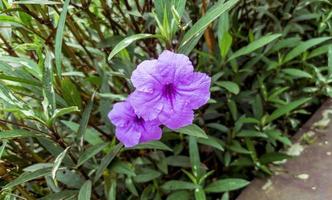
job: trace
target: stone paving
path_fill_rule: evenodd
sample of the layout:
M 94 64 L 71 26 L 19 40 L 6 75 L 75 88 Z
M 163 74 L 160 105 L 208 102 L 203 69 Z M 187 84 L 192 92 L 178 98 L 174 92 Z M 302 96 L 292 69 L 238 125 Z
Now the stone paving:
M 236 200 L 332 200 L 332 116 L 332 100 L 328 100 L 321 107 L 311 118 L 298 132 L 295 136 L 293 142 L 295 143 L 291 153 L 300 155 L 288 160 L 285 164 L 281 165 L 279 170 L 274 176 L 264 179 L 255 179 L 241 194 Z

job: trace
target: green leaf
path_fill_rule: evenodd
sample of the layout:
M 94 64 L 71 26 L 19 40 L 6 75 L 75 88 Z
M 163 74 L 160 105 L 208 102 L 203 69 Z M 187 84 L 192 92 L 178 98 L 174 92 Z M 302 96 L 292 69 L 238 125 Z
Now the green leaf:
M 136 176 L 135 169 L 133 165 L 131 163 L 123 161 L 117 160 L 111 164 L 110 170 L 113 172 L 115 172 L 119 174 L 125 174 L 129 176 Z
M 163 188 L 161 189 L 168 190 L 193 190 L 199 187 L 200 186 L 193 183 L 179 180 L 170 180 L 172 181 L 168 181 L 164 183 L 161 187 Z
M 271 122 L 284 115 L 285 115 L 291 111 L 295 109 L 305 103 L 312 99 L 310 98 L 301 98 L 303 99 L 299 99 L 295 101 L 294 101 L 282 106 L 274 111 L 271 115 L 267 117 L 266 121 L 267 123 Z
M 99 179 L 102 175 L 104 171 L 116 156 L 120 151 L 122 149 L 123 145 L 119 143 L 101 160 L 101 164 L 98 167 L 95 174 L 94 181 L 95 182 L 99 180 Z
M 18 1 L 13 1 L 13 4 L 30 4 L 45 5 L 52 5 L 61 4 L 61 2 L 52 1 L 44 0 L 22 0 Z
M 274 34 L 270 35 L 264 36 L 252 42 L 248 45 L 240 49 L 232 54 L 228 60 L 229 61 L 241 56 L 251 53 L 256 50 L 270 43 L 275 40 L 281 36 L 283 35 L 281 34 Z
M 241 145 L 237 140 L 233 140 L 231 145 L 228 146 L 229 149 L 235 152 L 242 154 L 250 154 L 250 151 L 249 151 L 243 147 Z
M 190 55 L 188 54 L 195 48 L 196 44 L 197 44 L 204 33 L 204 31 L 201 32 L 193 37 L 187 44 L 182 47 L 179 48 L 178 52 L 186 55 Z
M 260 121 L 257 119 L 249 117 L 242 117 L 236 122 L 246 124 L 260 124 Z
M 68 78 L 66 78 L 61 81 L 61 87 L 62 95 L 65 100 L 69 106 L 78 106 L 78 108 L 82 108 L 82 102 L 81 98 L 80 93 L 77 88 L 75 84 L 73 84 L 71 80 Z M 64 73 L 63 74 L 64 76 Z
M 44 99 L 42 103 L 44 107 L 44 111 L 46 116 L 48 117 L 53 115 L 54 111 L 56 108 L 55 93 L 53 85 L 53 70 L 51 56 L 50 52 L 46 49 L 46 57 L 44 63 L 43 83 L 44 87 L 43 86 Z
M 226 81 L 220 81 L 215 83 L 218 85 L 219 85 L 219 86 L 224 88 L 230 92 L 236 95 L 240 92 L 240 88 L 239 88 L 238 84 L 234 83 L 236 82 Z
M 89 180 L 85 182 L 82 186 L 79 192 L 78 199 L 79 200 L 90 200 L 91 196 L 92 184 L 93 183 Z
M 75 188 L 79 189 L 84 183 L 85 180 L 84 179 L 78 172 L 78 171 L 73 170 L 69 169 L 65 169 L 61 172 L 58 172 L 56 176 L 56 180 L 66 185 L 70 188 Z
M 103 141 L 100 136 L 102 135 L 96 130 L 92 128 L 87 128 L 83 137 L 85 141 L 87 141 L 89 144 L 94 145 L 98 144 L 103 143 Z M 66 121 L 62 120 L 61 122 L 70 129 L 74 132 L 77 132 L 79 128 L 80 125 L 76 123 L 70 121 Z
M 292 157 L 288 155 L 283 153 L 275 152 L 270 152 L 272 153 L 267 153 L 263 155 L 259 158 L 260 163 L 264 165 L 277 161 L 280 161 L 291 158 Z
M 26 84 L 34 86 L 36 86 L 40 87 L 42 85 L 38 82 L 33 80 L 30 80 L 18 77 L 10 76 L 2 74 L 0 74 L 0 80 L 8 80 L 19 83 Z
M 118 185 L 117 181 L 118 182 L 116 177 L 110 179 L 107 187 L 109 188 L 108 190 L 107 197 L 108 195 L 108 199 L 116 200 L 116 197 L 118 193 L 117 192 L 117 183 Z M 106 182 L 107 184 L 107 181 Z
M 186 156 L 178 155 L 180 156 L 170 156 L 166 158 L 167 164 L 171 166 L 177 167 L 181 167 L 186 168 L 191 167 L 190 160 L 190 158 Z
M 168 196 L 166 200 L 180 200 L 178 199 L 184 200 L 188 200 L 192 199 L 190 197 L 190 193 L 188 191 L 182 190 L 184 191 L 177 191 L 172 193 Z
M 241 131 L 237 134 L 235 135 L 238 137 L 256 137 L 267 138 L 267 136 L 262 132 L 261 132 L 254 130 L 243 130 Z
M 198 138 L 198 140 L 197 141 L 202 144 L 209 146 L 210 146 L 217 149 L 221 151 L 225 150 L 224 149 L 222 145 L 222 141 L 220 139 L 210 136 L 207 137 L 209 138 Z
M 107 98 L 113 100 L 119 101 L 123 101 L 126 100 L 127 97 L 126 96 L 128 95 L 124 94 L 120 94 L 104 93 L 100 93 L 97 95 L 103 98 Z
M 206 192 L 211 193 L 218 193 L 227 192 L 240 189 L 248 185 L 250 182 L 247 181 L 243 179 L 231 178 L 227 179 L 225 179 L 216 181 L 208 185 L 205 189 Z
M 266 135 L 271 139 L 273 140 L 277 140 L 281 142 L 285 145 L 291 146 L 292 144 L 292 143 L 288 138 L 287 136 L 282 134 L 280 131 L 276 130 L 269 130 L 265 131 Z
M 195 200 L 206 200 L 206 197 L 205 192 L 202 188 L 198 188 L 198 189 L 194 191 Z
M 60 109 L 56 109 L 53 114 L 53 115 L 50 120 L 50 124 L 51 124 L 55 121 L 54 120 L 64 115 L 69 114 L 73 112 L 79 112 L 79 110 L 77 106 L 73 106 L 69 107 Z
M 69 150 L 70 147 L 67 147 L 64 151 L 57 156 L 54 162 L 54 166 L 53 166 L 51 174 L 52 174 L 52 177 L 55 181 L 56 174 L 62 162 L 66 155 L 68 150 Z
M 2 156 L 5 151 L 6 146 L 8 142 L 7 140 L 1 140 L 3 141 L 1 146 L 0 149 L 0 160 Z M 0 135 L 2 134 L 1 132 Z
M 325 45 L 321 45 L 321 46 L 314 49 L 310 52 L 309 53 L 307 57 L 307 59 L 311 59 L 325 54 L 328 53 L 329 49 L 331 46 L 331 44 L 327 44 Z
M 70 0 L 65 0 L 63 7 L 63 9 L 60 15 L 59 21 L 57 27 L 55 42 L 55 62 L 58 76 L 61 77 L 62 73 L 62 48 L 64 33 L 65 23 L 68 10 L 68 5 L 69 7 Z
M 192 168 L 193 173 L 195 177 L 199 177 L 200 176 L 202 171 L 201 168 L 200 156 L 198 148 L 197 141 L 196 137 L 190 136 L 189 137 L 189 150 L 190 160 Z
M 224 193 L 221 199 L 222 200 L 229 200 L 229 193 L 227 192 L 225 193 Z
M 301 42 L 301 38 L 298 36 L 294 36 L 296 37 L 291 37 L 283 39 L 279 39 L 281 40 L 277 42 L 279 43 L 274 44 L 269 51 L 269 54 L 274 53 L 281 50 L 282 49 L 287 48 L 291 48 L 297 45 Z
M 101 144 L 97 144 L 93 146 L 92 146 L 85 151 L 81 154 L 78 160 L 77 167 L 78 167 L 85 163 L 85 162 L 93 157 L 105 148 L 108 144 L 109 143 L 103 143 Z
M 209 25 L 211 23 L 221 15 L 231 9 L 239 0 L 230 0 L 225 3 L 222 1 L 219 2 L 207 11 L 206 15 L 205 15 L 196 22 L 191 28 L 191 29 L 186 32 L 182 40 L 180 45 L 179 50 L 180 53 L 186 50 L 191 41 L 195 40 L 195 44 L 197 44 L 198 40 L 196 37 L 198 35 L 202 36 L 202 34 Z M 191 46 L 196 46 L 192 44 L 191 44 Z
M 158 171 L 151 169 L 147 169 L 145 170 L 134 177 L 134 181 L 138 183 L 143 183 L 148 182 L 157 178 L 161 176 L 162 174 Z
M 136 188 L 134 183 L 133 182 L 132 178 L 131 177 L 127 177 L 125 181 L 125 185 L 128 190 L 135 196 L 137 197 L 139 196 Z
M 1 140 L 6 139 L 22 138 L 29 137 L 43 137 L 44 135 L 34 133 L 34 132 L 29 131 L 21 129 L 14 129 L 16 130 L 12 130 L 2 131 L 0 133 L 0 138 Z
M 117 54 L 122 50 L 126 48 L 128 46 L 134 42 L 138 40 L 154 37 L 154 35 L 150 34 L 134 34 L 136 35 L 132 35 L 128 37 L 127 37 L 117 44 L 113 49 L 110 54 L 108 58 L 108 62 L 109 61 Z
M 150 142 L 142 143 L 133 147 L 129 148 L 126 149 L 130 149 L 156 149 L 161 150 L 170 151 L 172 152 L 173 150 L 169 147 L 163 143 L 159 141 L 152 141 Z
M 83 146 L 83 140 L 85 133 L 85 132 L 87 128 L 90 117 L 93 107 L 95 93 L 94 93 L 91 98 L 88 104 L 84 110 L 80 124 L 79 128 L 77 132 L 77 140 L 80 141 L 81 146 Z
M 330 45 L 328 52 L 328 70 L 329 76 L 332 76 L 332 45 Z
M 24 57 L 3 56 L 0 56 L 0 61 L 2 61 L 6 63 L 11 64 L 11 63 L 16 64 L 20 66 L 24 66 L 24 70 L 25 69 L 32 75 L 40 80 L 42 79 L 42 74 L 41 70 L 36 62 L 28 58 Z M 13 65 L 9 65 L 13 67 L 14 69 Z
M 215 123 L 211 123 L 207 124 L 208 127 L 218 130 L 223 133 L 227 133 L 229 130 L 227 127 L 221 124 Z
M 321 38 L 317 38 L 311 39 L 307 41 L 301 43 L 290 51 L 285 57 L 283 62 L 285 63 L 293 59 L 303 53 L 310 48 L 328 40 L 332 38 L 330 37 L 319 37 Z
M 2 190 L 8 189 L 12 188 L 16 186 L 32 180 L 46 176 L 50 175 L 51 173 L 52 168 L 42 168 L 44 169 L 40 169 L 33 172 L 26 172 L 22 174 L 17 178 L 15 180 L 11 180 L 8 184 L 3 187 Z
M 293 77 L 298 78 L 313 78 L 312 75 L 305 71 L 299 69 L 293 68 L 286 68 L 281 70 L 283 71 L 283 72 Z
M 38 199 L 41 200 L 65 200 L 65 199 L 67 200 L 74 199 L 74 197 L 77 197 L 77 190 L 63 190 L 60 192 L 52 193 L 48 195 Z
M 24 27 L 24 25 L 21 21 L 21 20 L 15 17 L 6 15 L 0 15 L 0 22 L 5 23 L 7 23 L 17 27 Z
M 229 32 L 225 32 L 222 37 L 220 41 L 219 46 L 222 58 L 225 58 L 228 53 L 230 48 L 232 44 L 232 39 L 233 41 L 231 34 L 230 36 Z
M 194 124 L 190 125 L 189 125 L 185 127 L 175 130 L 177 132 L 188 135 L 193 136 L 200 138 L 208 138 L 208 137 L 204 131 L 205 130 L 203 130 L 198 126 Z
M 53 141 L 53 140 L 42 137 L 37 137 L 39 138 L 36 138 L 42 147 L 47 151 L 54 157 L 56 157 L 64 151 L 64 149 L 59 146 L 58 145 L 58 144 Z M 64 160 L 63 158 L 63 163 L 67 164 L 65 165 L 68 166 L 74 166 L 74 164 L 72 160 L 67 156 L 65 156 Z

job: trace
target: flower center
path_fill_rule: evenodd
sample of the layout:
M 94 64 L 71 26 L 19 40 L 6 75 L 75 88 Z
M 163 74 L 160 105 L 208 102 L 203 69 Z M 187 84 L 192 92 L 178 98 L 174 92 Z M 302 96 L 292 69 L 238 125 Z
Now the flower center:
M 136 115 L 136 116 L 134 120 L 135 123 L 140 125 L 144 123 L 144 119 Z
M 164 85 L 164 86 L 162 90 L 162 95 L 168 99 L 173 99 L 176 93 L 176 91 L 175 86 L 171 83 Z

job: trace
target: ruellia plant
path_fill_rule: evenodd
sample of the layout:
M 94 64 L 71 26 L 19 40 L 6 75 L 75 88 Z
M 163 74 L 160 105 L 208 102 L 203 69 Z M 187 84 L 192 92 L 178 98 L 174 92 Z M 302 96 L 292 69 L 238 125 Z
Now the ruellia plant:
M 1 199 L 53 200 L 62 199 L 96 200 L 103 199 L 129 199 L 206 200 L 212 199 L 233 200 L 253 178 L 273 175 L 277 164 L 292 157 L 283 152 L 292 144 L 290 138 L 325 99 L 332 96 L 332 22 L 332 3 L 327 0 L 316 1 L 308 0 L 103 0 L 0 0 L 0 173 Z

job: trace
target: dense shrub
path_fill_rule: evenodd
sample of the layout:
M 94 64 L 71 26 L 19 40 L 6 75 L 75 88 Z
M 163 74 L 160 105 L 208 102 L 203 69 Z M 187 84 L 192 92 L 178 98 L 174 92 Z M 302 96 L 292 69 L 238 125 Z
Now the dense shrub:
M 235 199 L 239 189 L 244 187 L 255 177 L 273 175 L 272 164 L 290 157 L 281 152 L 292 144 L 289 138 L 312 113 L 325 98 L 332 95 L 332 47 L 331 43 L 332 27 L 332 3 L 327 0 L 209 0 L 132 0 L 128 1 L 80 0 L 51 1 L 41 0 L 14 1 L 0 0 L 0 153 L 1 199 L 78 199 L 135 199 Z M 114 128 L 107 116 L 114 103 L 124 100 L 134 89 L 130 77 L 136 66 L 144 60 L 155 59 L 165 49 L 190 56 L 196 70 L 208 74 L 212 77 L 210 102 L 195 112 L 194 124 L 174 131 L 164 127 L 162 140 L 139 144 L 131 148 L 124 148 L 114 136 Z

